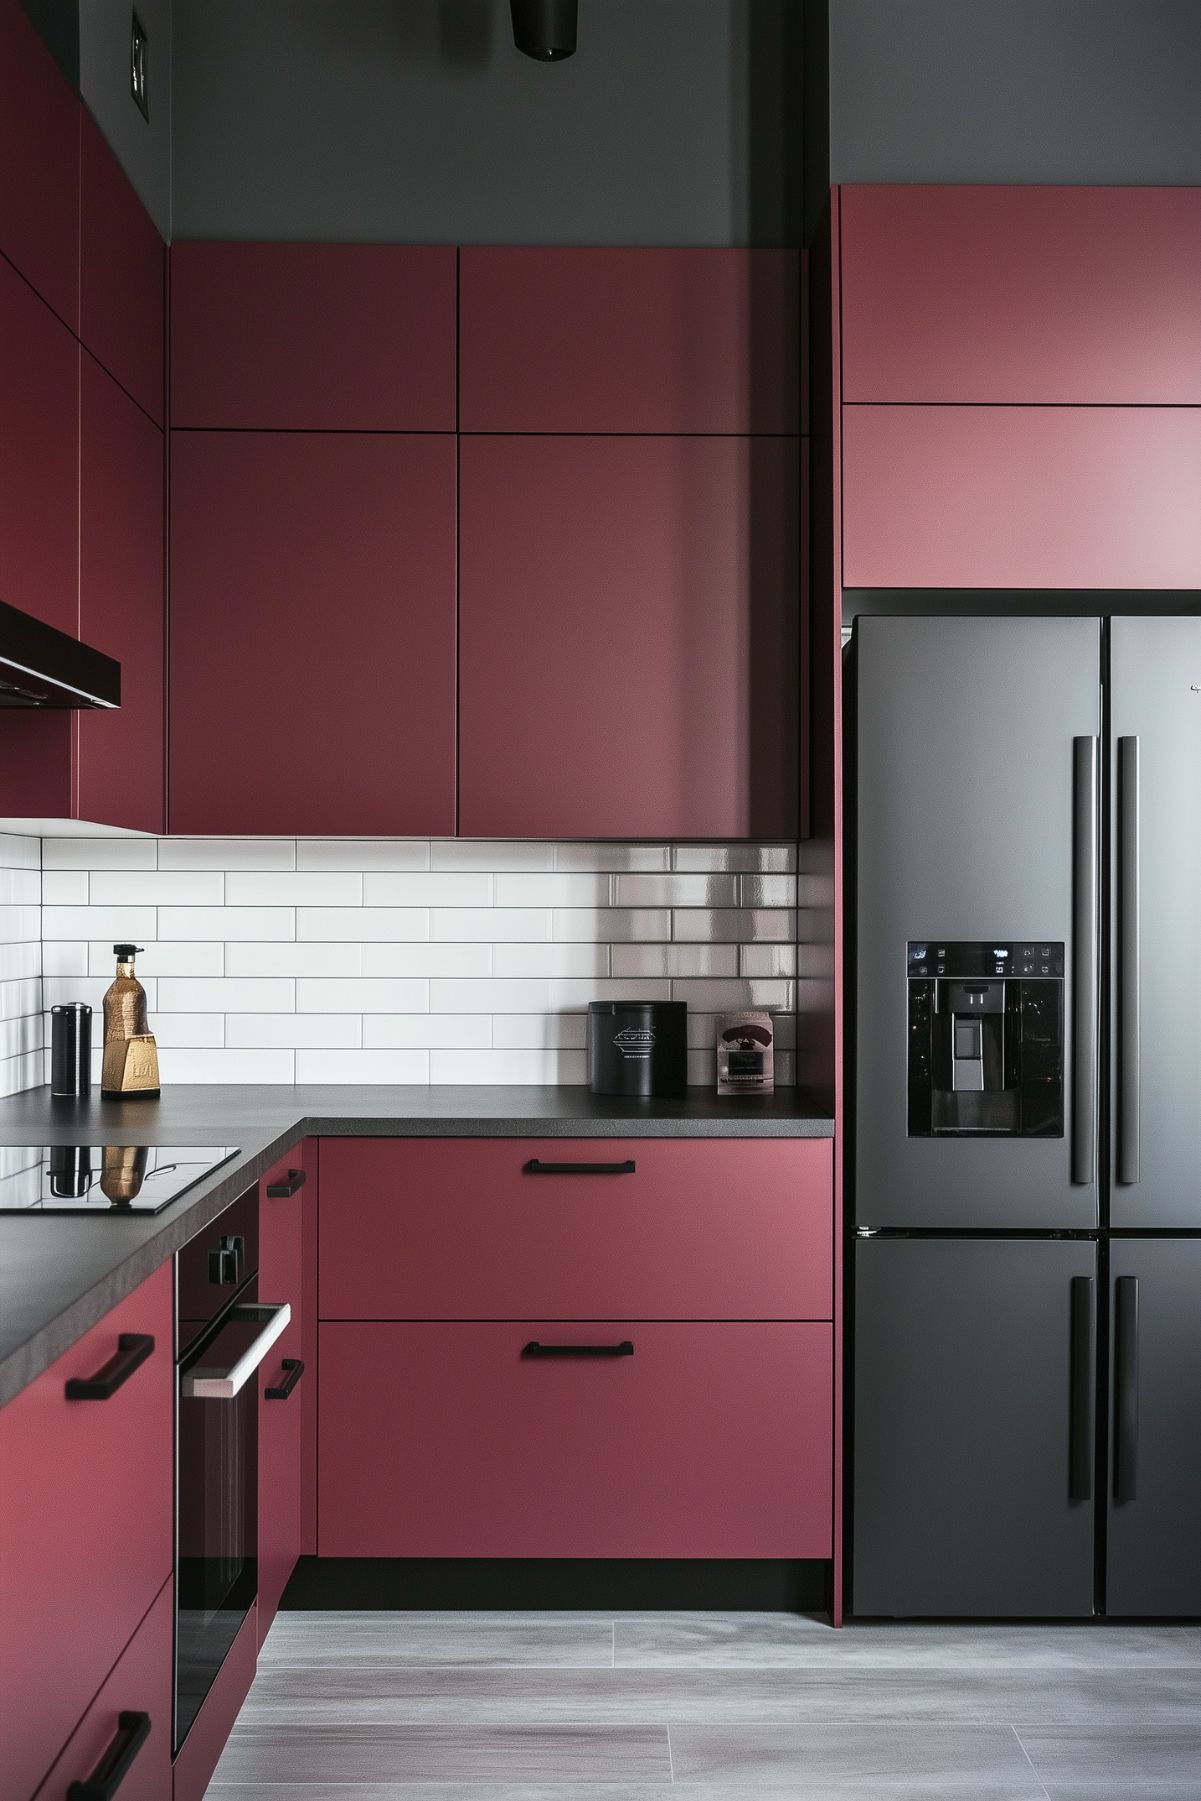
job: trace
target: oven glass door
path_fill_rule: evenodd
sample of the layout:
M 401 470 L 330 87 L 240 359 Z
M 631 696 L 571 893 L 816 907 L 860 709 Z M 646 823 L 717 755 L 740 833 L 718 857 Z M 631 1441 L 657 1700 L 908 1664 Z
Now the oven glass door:
M 258 1306 L 252 1281 L 205 1335 L 192 1346 L 178 1370 L 178 1481 L 176 1579 L 176 1680 L 175 1749 L 183 1743 L 256 1595 L 258 1365 L 287 1324 L 289 1309 Z

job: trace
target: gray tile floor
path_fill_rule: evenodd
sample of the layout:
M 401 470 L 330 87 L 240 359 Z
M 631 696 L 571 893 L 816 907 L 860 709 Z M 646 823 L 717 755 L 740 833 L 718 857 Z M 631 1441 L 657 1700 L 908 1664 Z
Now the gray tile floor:
M 211 1787 L 207 1801 L 567 1801 L 650 1801 L 672 1785 L 692 1801 L 739 1801 L 787 1795 L 810 1801 L 1201 1801 L 1201 1627 L 1087 1625 L 1060 1627 L 849 1626 L 836 1633 L 817 1620 L 780 1615 L 289 1613 L 278 1616 L 264 1648 L 257 1677 Z

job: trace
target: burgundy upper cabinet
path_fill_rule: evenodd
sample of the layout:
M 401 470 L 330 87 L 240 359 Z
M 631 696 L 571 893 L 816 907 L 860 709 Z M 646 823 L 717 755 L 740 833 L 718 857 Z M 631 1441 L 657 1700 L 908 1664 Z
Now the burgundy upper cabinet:
M 453 432 L 455 428 L 455 312 L 456 252 L 453 247 L 193 242 L 171 247 L 172 424 L 177 427 Z
M 84 640 L 119 661 L 122 673 L 121 708 L 75 715 L 78 738 L 77 817 L 159 833 L 165 829 L 164 583 L 164 434 L 87 353 L 82 356 L 80 470 L 80 633 Z
M 78 635 L 78 537 L 79 349 L 75 337 L 6 261 L 0 258 L 0 598 L 74 636 Z
M 452 436 L 205 431 L 172 434 L 172 564 L 170 829 L 185 833 L 446 835 L 455 831 L 455 446 Z
M 793 836 L 796 830 L 799 441 L 793 438 L 565 436 L 468 436 L 461 441 L 460 578 L 460 831 L 473 836 L 694 837 Z
M 796 433 L 799 429 L 800 258 L 796 250 L 525 248 L 466 248 L 461 252 L 460 415 L 464 432 Z
M 842 385 L 847 402 L 1051 403 L 1201 405 L 1201 188 L 847 186 L 841 189 Z
M 78 323 L 80 103 L 16 0 L 0 0 L 0 250 L 73 330 Z
M 80 149 L 80 337 L 85 346 L 161 426 L 164 417 L 165 247 L 156 228 L 94 122 L 84 113 Z
M 1201 409 L 1182 407 L 856 406 L 842 409 L 843 580 L 848 587 L 1201 589 Z

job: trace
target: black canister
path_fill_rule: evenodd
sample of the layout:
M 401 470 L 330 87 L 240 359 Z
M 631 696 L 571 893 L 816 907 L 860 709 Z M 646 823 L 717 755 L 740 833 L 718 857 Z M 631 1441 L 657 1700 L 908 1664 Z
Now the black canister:
M 92 1007 L 83 1003 L 70 1003 L 52 1007 L 51 1086 L 52 1098 L 79 1098 L 89 1095 L 91 1090 L 91 1027 Z
M 679 1001 L 656 1001 L 619 1000 L 590 1002 L 588 1021 L 588 1068 L 590 1089 L 597 1094 L 632 1097 L 673 1097 L 683 1095 L 687 1087 L 687 1005 Z

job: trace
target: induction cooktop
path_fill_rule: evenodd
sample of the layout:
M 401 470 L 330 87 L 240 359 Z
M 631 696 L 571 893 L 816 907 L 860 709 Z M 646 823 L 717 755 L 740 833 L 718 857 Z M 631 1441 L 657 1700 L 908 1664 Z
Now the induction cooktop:
M 238 1154 L 237 1146 L 109 1146 L 30 1147 L 0 1146 L 0 1213 L 42 1213 L 92 1215 L 153 1214 L 163 1209 L 209 1173 Z

